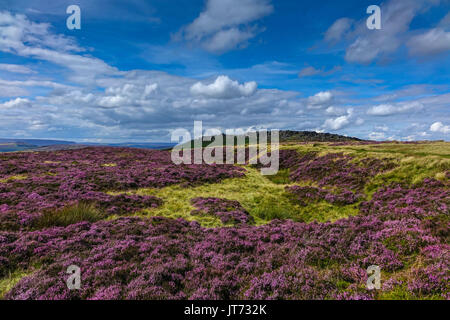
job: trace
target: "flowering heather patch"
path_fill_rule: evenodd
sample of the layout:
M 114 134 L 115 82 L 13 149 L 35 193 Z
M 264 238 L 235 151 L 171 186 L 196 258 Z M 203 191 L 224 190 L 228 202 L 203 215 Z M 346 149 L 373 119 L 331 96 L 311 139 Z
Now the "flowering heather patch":
M 330 153 L 320 156 L 314 151 L 301 154 L 292 149 L 284 149 L 280 151 L 280 169 L 290 169 L 290 179 L 295 182 L 304 181 L 309 181 L 317 183 L 321 187 L 326 187 L 341 188 L 345 190 L 356 192 L 362 190 L 370 178 L 378 174 L 394 168 L 397 165 L 388 159 L 367 158 L 361 159 L 357 164 L 355 157 L 341 153 Z
M 300 205 L 305 206 L 309 203 L 321 201 L 323 200 L 333 204 L 340 205 L 346 205 L 356 203 L 365 197 L 361 194 L 356 194 L 348 190 L 339 190 L 338 193 L 334 193 L 328 190 L 309 186 L 300 187 L 300 186 L 295 185 L 293 186 L 287 186 L 286 191 L 294 196 L 295 199 Z
M 0 160 L 0 230 L 9 230 L 29 227 L 43 210 L 57 209 L 79 201 L 92 202 L 109 214 L 124 214 L 139 210 L 145 207 L 156 207 L 162 202 L 154 197 L 145 197 L 133 195 L 109 196 L 105 191 L 122 191 L 140 188 L 159 188 L 173 184 L 191 185 L 209 182 L 217 182 L 226 178 L 243 176 L 244 169 L 229 165 L 176 165 L 171 163 L 170 152 L 138 149 L 100 147 L 52 152 L 1 154 Z M 20 175 L 22 179 L 9 179 Z
M 355 203 L 364 199 L 363 189 L 368 180 L 377 174 L 393 168 L 396 165 L 386 159 L 366 158 L 361 160 L 359 164 L 354 163 L 355 158 L 349 155 L 345 155 L 342 153 L 329 153 L 323 156 L 317 156 L 317 152 L 309 152 L 302 155 L 293 150 L 280 150 L 280 167 L 284 169 L 290 169 L 290 179 L 297 182 L 304 181 L 315 182 L 319 187 L 306 186 L 302 187 L 294 185 L 286 187 L 286 191 L 294 196 L 295 201 L 304 207 L 309 203 L 321 201 L 323 200 L 336 205 L 347 205 Z
M 290 177 L 293 181 L 315 181 L 320 187 L 329 186 L 343 188 L 354 191 L 358 191 L 362 190 L 370 177 L 374 177 L 377 174 L 395 167 L 395 164 L 385 159 L 368 158 L 360 160 L 360 165 L 351 161 L 356 159 L 352 156 L 341 153 L 328 153 L 328 154 L 310 159 L 311 155 L 308 154 L 300 158 L 292 169 Z
M 241 205 L 238 201 L 216 198 L 202 198 L 201 197 L 197 198 L 191 199 L 191 203 L 199 209 L 191 211 L 191 215 L 200 215 L 205 214 L 214 215 L 218 217 L 225 224 L 231 223 L 232 224 L 246 224 L 250 222 L 253 222 L 253 218 L 249 214 Z
M 450 199 L 449 183 L 427 178 L 410 188 L 397 184 L 382 188 L 374 194 L 371 201 L 363 203 L 360 210 L 362 214 L 373 216 L 374 215 L 378 216 L 382 219 L 387 220 L 396 220 L 407 219 L 415 217 L 426 217 L 430 218 L 442 215 L 449 215 Z

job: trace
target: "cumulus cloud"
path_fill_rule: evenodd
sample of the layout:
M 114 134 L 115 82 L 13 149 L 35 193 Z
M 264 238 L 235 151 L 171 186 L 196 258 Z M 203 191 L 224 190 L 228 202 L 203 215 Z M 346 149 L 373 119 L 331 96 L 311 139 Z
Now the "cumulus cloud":
M 219 99 L 231 99 L 243 97 L 248 97 L 252 95 L 256 92 L 257 86 L 257 82 L 247 82 L 243 84 L 240 84 L 236 81 L 232 80 L 226 76 L 218 76 L 214 82 L 206 85 L 201 82 L 198 82 L 193 85 L 190 90 L 193 95 L 197 95 L 209 97 Z
M 445 125 L 441 122 L 435 122 L 430 126 L 430 130 L 431 132 L 435 132 L 447 134 L 450 133 L 450 127 L 449 125 Z
M 206 50 L 217 53 L 221 53 L 243 46 L 249 39 L 254 37 L 260 31 L 252 23 L 257 20 L 272 13 L 274 7 L 270 4 L 270 0 L 208 0 L 204 11 L 190 24 L 181 30 L 183 37 L 188 41 L 194 41 L 200 43 Z
M 17 99 L 7 101 L 1 104 L 0 105 L 0 109 L 4 108 L 6 109 L 21 108 L 28 107 L 32 104 L 30 104 L 30 100 L 21 98 L 15 98 Z
M 339 130 L 347 126 L 352 123 L 354 116 L 354 112 L 353 108 L 349 108 L 346 115 L 340 116 L 336 118 L 330 118 L 326 119 L 322 127 L 326 130 L 329 130 L 334 131 Z M 356 122 L 361 123 L 361 119 L 356 119 Z
M 329 91 L 322 91 L 308 98 L 308 108 L 313 109 L 322 108 L 330 104 L 333 100 L 333 94 Z
M 423 109 L 423 104 L 419 103 L 420 102 L 412 101 L 414 102 L 410 102 L 395 104 L 383 104 L 371 107 L 367 112 L 368 115 L 379 116 L 385 116 L 397 114 L 414 111 L 419 111 Z
M 349 118 L 348 116 L 340 116 L 340 117 L 332 119 L 326 119 L 325 123 L 324 124 L 324 128 L 330 130 L 337 130 L 341 129 L 346 126 L 350 123 Z

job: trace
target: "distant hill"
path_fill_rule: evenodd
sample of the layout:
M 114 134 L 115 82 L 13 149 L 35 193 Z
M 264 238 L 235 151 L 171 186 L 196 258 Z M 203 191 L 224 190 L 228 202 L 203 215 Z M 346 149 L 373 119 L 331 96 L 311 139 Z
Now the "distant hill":
M 103 146 L 124 147 L 150 149 L 169 149 L 176 145 L 175 143 L 157 142 L 136 142 L 114 143 L 86 143 L 80 144 L 71 141 L 55 140 L 33 139 L 5 139 L 0 138 L 0 152 L 30 151 L 51 151 L 83 148 L 89 146 Z
M 75 145 L 75 142 L 67 141 L 56 140 L 34 139 L 19 139 L 9 138 L 11 139 L 0 138 L 0 152 L 6 152 L 21 151 L 32 150 L 37 148 L 50 146 L 55 145 Z
M 25 143 L 17 142 L 0 142 L 0 152 L 4 152 L 21 151 L 31 149 L 36 147 L 36 146 Z
M 279 134 L 280 142 L 335 142 L 358 141 L 364 141 L 360 139 L 355 137 L 349 137 L 341 135 L 336 134 L 324 133 L 320 133 L 312 131 L 301 131 L 283 130 L 279 130 Z M 203 141 L 202 146 L 205 147 L 211 144 L 215 137 L 212 137 L 211 141 Z M 191 147 L 194 147 L 194 141 L 196 140 L 192 140 L 186 143 L 187 145 L 191 144 Z M 226 135 L 222 134 L 224 144 L 226 141 Z M 268 131 L 268 142 L 270 142 L 270 131 Z M 235 142 L 235 146 L 237 143 L 237 137 L 239 136 L 234 136 Z M 249 140 L 247 137 L 244 143 L 248 144 Z
M 354 137 L 349 137 L 341 135 L 328 133 L 320 133 L 313 131 L 298 131 L 284 130 L 280 130 L 280 141 L 283 142 L 293 141 L 310 142 L 331 142 L 354 141 L 362 141 L 361 139 Z
M 71 141 L 57 140 L 36 139 L 17 139 L 11 138 L 7 139 L 3 138 L 0 138 L 0 144 L 7 143 L 16 143 L 32 145 L 37 146 L 46 146 L 58 144 L 60 145 L 63 144 L 74 144 L 76 143 Z
M 125 142 L 123 143 L 103 143 L 105 144 L 97 143 L 86 143 L 86 145 L 98 146 L 100 145 L 104 146 L 123 147 L 135 148 L 148 149 L 159 149 L 157 150 L 166 149 L 170 149 L 176 145 L 175 143 L 165 142 Z

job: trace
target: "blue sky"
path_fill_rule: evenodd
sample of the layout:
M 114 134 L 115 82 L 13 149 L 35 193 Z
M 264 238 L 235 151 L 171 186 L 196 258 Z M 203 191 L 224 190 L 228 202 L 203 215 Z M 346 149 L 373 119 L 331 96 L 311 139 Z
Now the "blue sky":
M 80 141 L 170 141 L 170 131 L 179 128 L 192 129 L 194 120 L 203 120 L 203 127 L 236 128 L 261 128 L 323 131 L 379 140 L 409 140 L 450 139 L 450 0 L 329 1 L 241 0 L 57 1 L 0 0 L 0 137 L 66 139 Z M 69 30 L 66 26 L 66 7 L 76 4 L 81 8 L 81 30 Z M 366 25 L 368 5 L 378 5 L 381 9 L 381 30 L 369 30 Z

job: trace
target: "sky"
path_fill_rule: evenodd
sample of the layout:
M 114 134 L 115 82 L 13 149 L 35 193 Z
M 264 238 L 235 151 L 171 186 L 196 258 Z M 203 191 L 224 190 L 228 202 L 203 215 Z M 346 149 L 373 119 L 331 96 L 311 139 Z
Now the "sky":
M 340 0 L 295 1 L 287 0 L 68 0 L 0 0 L 0 138 L 22 138 L 61 139 L 81 142 L 170 141 L 172 130 L 183 128 L 192 131 L 194 121 L 203 121 L 203 128 L 236 129 L 283 129 L 328 132 L 376 140 L 450 140 L 450 0 Z M 68 29 L 66 20 L 72 15 L 65 12 L 70 5 L 80 6 L 81 29 Z M 366 9 L 372 4 L 380 7 L 381 29 L 369 29 L 366 22 L 371 15 Z

